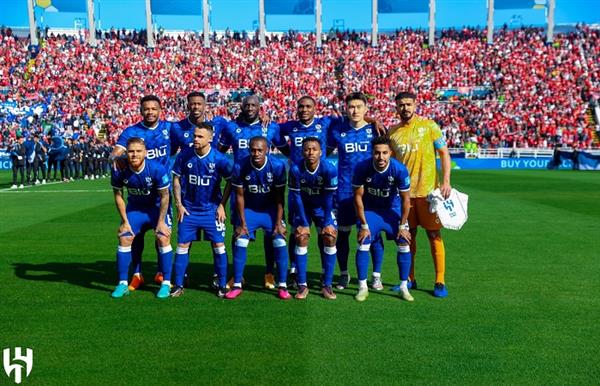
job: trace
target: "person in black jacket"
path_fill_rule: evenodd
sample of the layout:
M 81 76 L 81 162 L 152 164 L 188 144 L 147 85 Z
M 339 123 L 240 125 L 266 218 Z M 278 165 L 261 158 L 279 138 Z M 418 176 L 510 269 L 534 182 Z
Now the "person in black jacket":
M 33 165 L 34 180 L 36 185 L 40 183 L 39 174 L 40 168 L 42 173 L 41 177 L 42 177 L 41 183 L 44 184 L 46 183 L 46 161 L 47 145 L 43 142 L 39 140 L 39 135 L 35 133 L 34 137 L 34 153 L 35 153 Z
M 11 156 L 13 176 L 13 183 L 11 188 L 23 188 L 26 157 L 26 149 L 24 145 L 24 138 L 21 136 L 17 137 L 17 142 L 13 144 L 10 154 Z M 17 174 L 20 174 L 20 183 L 17 187 Z

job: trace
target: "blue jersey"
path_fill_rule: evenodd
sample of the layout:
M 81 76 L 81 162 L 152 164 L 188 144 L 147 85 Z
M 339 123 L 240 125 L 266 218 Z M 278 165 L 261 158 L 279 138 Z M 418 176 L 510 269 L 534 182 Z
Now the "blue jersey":
M 227 148 L 232 147 L 235 163 L 239 163 L 244 158 L 250 156 L 249 143 L 251 138 L 257 136 L 261 136 L 265 138 L 269 147 L 274 146 L 281 147 L 285 145 L 285 141 L 280 138 L 279 131 L 279 125 L 272 123 L 267 126 L 269 127 L 264 127 L 260 121 L 250 124 L 243 122 L 235 121 L 231 121 L 223 131 L 218 144 Z
M 122 132 L 117 141 L 116 145 L 126 149 L 128 139 L 135 137 L 143 138 L 147 150 L 147 154 L 146 158 L 150 160 L 158 160 L 165 168 L 169 169 L 170 149 L 171 142 L 170 138 L 170 134 L 172 123 L 167 121 L 159 121 L 157 125 L 153 128 L 148 128 L 141 122 L 127 128 Z
M 364 187 L 363 202 L 365 210 L 386 211 L 392 209 L 400 209 L 400 203 L 399 192 L 410 191 L 410 177 L 407 168 L 397 160 L 392 158 L 388 166 L 385 170 L 381 171 L 376 170 L 371 159 L 365 160 L 361 162 L 356 166 L 352 180 L 352 186 L 356 188 L 360 187 Z
M 275 189 L 286 185 L 286 170 L 285 163 L 272 156 L 267 158 L 265 163 L 262 168 L 258 169 L 252 163 L 250 157 L 245 158 L 240 163 L 236 163 L 233 170 L 232 181 L 232 186 L 243 188 L 244 192 L 244 206 L 246 208 L 261 212 L 266 212 L 276 208 L 276 202 Z
M 178 150 L 193 146 L 193 138 L 195 125 L 187 118 L 173 124 L 171 131 L 171 154 L 175 154 Z M 227 126 L 228 121 L 224 118 L 220 116 L 216 116 L 211 121 L 204 121 L 213 125 L 213 138 L 210 145 L 214 148 L 218 148 L 217 147 L 222 130 Z
M 289 138 L 290 154 L 289 158 L 290 158 L 292 164 L 297 164 L 303 160 L 302 143 L 305 137 L 314 137 L 319 139 L 324 159 L 326 156 L 327 142 L 329 127 L 338 119 L 327 116 L 327 117 L 315 118 L 310 125 L 305 125 L 298 121 L 289 121 L 280 125 L 280 136 L 283 138 Z
M 160 208 L 160 198 L 158 194 L 158 190 L 169 188 L 170 182 L 169 175 L 165 167 L 155 160 L 145 160 L 142 170 L 137 173 L 128 167 L 122 170 L 112 170 L 111 183 L 113 188 L 121 190 L 125 187 L 127 188 L 127 209 L 135 209 L 142 210 L 150 208 Z
M 327 192 L 335 192 L 338 186 L 338 175 L 335 166 L 326 160 L 321 160 L 316 170 L 311 172 L 307 169 L 304 161 L 297 164 L 291 165 L 289 173 L 289 191 L 300 192 L 301 199 L 304 207 L 311 208 L 323 207 L 326 203 L 324 197 Z
M 374 137 L 372 124 L 367 124 L 357 129 L 353 128 L 346 120 L 333 126 L 329 133 L 328 147 L 337 149 L 338 153 L 338 168 L 339 180 L 338 199 L 344 199 L 352 196 L 352 175 L 357 164 L 362 161 L 371 157 L 372 148 L 371 141 Z
M 194 148 L 187 148 L 178 154 L 173 167 L 173 173 L 181 178 L 182 182 L 185 186 L 185 190 L 182 194 L 182 203 L 186 209 L 196 211 L 206 211 L 213 210 L 220 204 L 222 197 L 221 189 L 220 187 L 222 178 L 229 180 L 232 172 L 232 163 L 225 155 L 211 148 L 209 152 L 203 156 L 197 155 Z

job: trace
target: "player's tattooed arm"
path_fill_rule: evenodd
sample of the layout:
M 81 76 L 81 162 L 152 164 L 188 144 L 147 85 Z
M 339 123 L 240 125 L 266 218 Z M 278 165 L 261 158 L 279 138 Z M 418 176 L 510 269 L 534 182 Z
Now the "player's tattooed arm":
M 126 168 L 127 166 L 126 149 L 120 146 L 115 146 L 109 157 L 109 161 L 111 161 L 114 170 L 122 170 Z
M 123 190 L 119 189 L 113 188 L 114 198 L 118 213 L 121 218 L 121 223 L 118 229 L 118 238 L 125 234 L 129 232 L 133 235 L 133 232 L 128 220 L 126 212 L 126 204 L 123 195 Z
M 163 189 L 159 189 L 158 192 L 160 199 L 160 203 L 159 216 L 156 228 L 155 229 L 156 234 L 161 234 L 170 239 L 171 231 L 165 221 L 168 210 L 170 203 L 169 191 L 168 187 Z
M 182 222 L 185 215 L 189 215 L 189 213 L 184 207 L 182 202 L 181 191 L 181 187 L 180 176 L 173 174 L 173 191 L 175 203 L 177 210 L 178 222 Z
M 356 214 L 359 220 L 360 224 L 360 228 L 358 234 L 358 240 L 359 244 L 362 244 L 363 240 L 370 236 L 370 233 L 364 210 L 363 198 L 364 192 L 364 187 L 361 186 L 354 189 L 354 203 Z
M 235 190 L 236 200 L 235 202 L 236 206 L 235 210 L 237 211 L 239 218 L 240 223 L 236 226 L 235 231 L 235 239 L 243 235 L 248 235 L 248 231 L 246 222 L 244 208 L 245 210 L 245 201 L 244 196 L 243 187 L 234 187 Z

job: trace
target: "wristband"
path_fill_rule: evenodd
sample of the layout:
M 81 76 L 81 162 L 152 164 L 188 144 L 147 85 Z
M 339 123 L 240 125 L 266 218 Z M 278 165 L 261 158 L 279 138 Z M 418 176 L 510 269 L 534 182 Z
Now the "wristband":
M 407 222 L 403 224 L 401 224 L 399 225 L 399 229 L 402 230 L 407 230 L 407 232 L 410 228 L 408 222 Z
M 367 224 L 361 224 L 360 226 L 362 230 L 367 230 L 369 229 L 369 225 Z

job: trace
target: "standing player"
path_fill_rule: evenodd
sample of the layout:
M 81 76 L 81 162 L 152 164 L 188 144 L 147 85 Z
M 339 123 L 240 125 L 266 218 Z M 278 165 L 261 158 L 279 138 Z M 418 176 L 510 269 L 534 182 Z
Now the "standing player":
M 280 137 L 288 140 L 286 144 L 280 149 L 283 154 L 289 154 L 290 164 L 297 164 L 303 161 L 303 140 L 308 137 L 317 138 L 320 144 L 320 149 L 327 149 L 327 139 L 330 126 L 337 120 L 337 116 L 330 116 L 315 118 L 316 108 L 315 110 L 316 103 L 313 97 L 309 96 L 304 96 L 297 100 L 297 120 L 290 121 L 280 124 Z M 290 273 L 292 285 L 296 286 L 296 271 L 295 262 L 292 262 Z M 295 249 L 295 235 L 290 235 L 290 256 Z M 288 201 L 288 217 L 291 223 L 294 216 L 291 210 L 290 204 Z M 322 255 L 323 251 L 322 239 L 319 237 L 319 249 Z M 325 158 L 325 153 L 321 156 Z
M 226 298 L 234 299 L 242 293 L 242 278 L 247 256 L 247 248 L 250 241 L 254 240 L 256 230 L 262 228 L 266 235 L 270 235 L 277 263 L 279 284 L 278 295 L 280 299 L 286 300 L 292 298 L 287 290 L 287 267 L 288 255 L 286 245 L 286 229 L 284 219 L 284 197 L 286 181 L 286 168 L 284 163 L 274 157 L 266 156 L 269 150 L 266 139 L 260 135 L 251 139 L 249 145 L 251 155 L 235 165 L 232 178 L 232 185 L 235 190 L 235 200 L 237 215 L 237 220 L 235 234 L 236 239 L 233 251 L 234 281 L 232 289 L 227 293 Z
M 212 147 L 216 149 L 218 146 L 218 142 L 222 131 L 226 126 L 228 122 L 226 119 L 220 116 L 216 116 L 209 120 L 206 115 L 206 96 L 201 92 L 194 91 L 189 93 L 186 98 L 187 100 L 188 116 L 173 125 L 171 132 L 171 155 L 187 147 L 193 147 L 193 141 L 194 129 L 200 122 L 209 122 L 213 127 L 213 138 L 211 142 Z
M 156 296 L 160 298 L 169 297 L 172 256 L 172 248 L 170 244 L 171 220 L 168 213 L 169 203 L 169 191 L 170 179 L 167 171 L 159 162 L 152 160 L 146 160 L 146 151 L 145 142 L 139 138 L 131 137 L 127 143 L 127 151 L 128 167 L 122 170 L 116 169 L 112 171 L 111 183 L 113 187 L 115 201 L 118 212 L 121 218 L 121 224 L 118 230 L 119 242 L 117 257 L 117 264 L 119 276 L 119 283 L 112 294 L 112 298 L 120 298 L 130 293 L 127 280 L 132 259 L 132 245 L 134 238 L 139 237 L 142 241 L 146 231 L 154 228 L 156 237 L 159 247 L 160 260 L 164 262 L 164 279 Z M 126 205 L 123 195 L 123 187 L 127 187 L 128 195 Z
M 337 241 L 337 255 L 339 267 L 341 274 L 337 289 L 346 289 L 351 279 L 348 271 L 349 237 L 352 228 L 356 223 L 356 216 L 353 201 L 353 192 L 351 184 L 353 171 L 358 162 L 371 157 L 371 141 L 374 136 L 374 125 L 368 123 L 365 119 L 368 109 L 366 96 L 359 91 L 348 95 L 345 100 L 348 119 L 334 126 L 330 132 L 328 143 L 329 148 L 336 148 L 338 153 L 338 165 L 339 185 L 337 193 L 337 219 L 339 230 Z M 375 263 L 374 277 L 380 280 L 379 274 L 383 257 L 383 247 L 381 242 L 375 242 L 371 245 Z
M 391 158 L 392 154 L 390 143 L 386 137 L 377 137 L 372 142 L 372 158 L 361 161 L 356 167 L 352 179 L 352 185 L 354 189 L 354 204 L 359 221 L 358 238 L 359 245 L 356 255 L 356 260 L 359 288 L 355 300 L 364 301 L 368 296 L 367 278 L 370 244 L 381 238 L 381 231 L 385 232 L 387 237 L 396 240 L 397 248 L 397 262 L 401 279 L 400 290 L 400 296 L 405 300 L 410 301 L 414 300 L 408 291 L 407 282 L 411 263 L 409 242 L 411 238 L 407 221 L 410 208 L 410 178 L 406 167 L 396 160 Z
M 319 138 L 308 137 L 303 140 L 303 148 L 304 160 L 290 167 L 289 176 L 289 195 L 290 207 L 294 214 L 292 221 L 296 243 L 295 258 L 297 269 L 298 293 L 294 296 L 298 299 L 304 299 L 308 296 L 307 277 L 307 256 L 311 222 L 315 224 L 319 233 L 319 237 L 323 239 L 324 249 L 323 260 L 320 265 L 324 268 L 322 294 L 327 299 L 337 299 L 332 289 L 333 272 L 335 268 L 336 254 L 337 223 L 333 214 L 333 200 L 338 178 L 336 168 L 323 157 Z
M 208 123 L 200 123 L 194 130 L 194 148 L 188 148 L 179 153 L 173 167 L 173 189 L 178 215 L 178 243 L 175 261 L 175 284 L 170 295 L 176 297 L 182 295 L 184 291 L 183 286 L 184 277 L 189 261 L 189 248 L 192 241 L 196 240 L 196 236 L 198 229 L 204 231 L 205 237 L 212 242 L 214 263 L 218 278 L 218 286 L 217 295 L 222 298 L 226 292 L 227 256 L 224 245 L 225 229 L 225 207 L 230 191 L 230 179 L 232 171 L 232 164 L 224 155 L 213 149 L 210 144 L 213 137 L 212 126 Z M 222 195 L 220 186 L 222 177 L 228 181 Z M 182 193 L 181 181 L 185 181 L 186 191 Z
M 219 151 L 226 152 L 231 146 L 234 157 L 234 162 L 237 164 L 250 155 L 249 146 L 250 139 L 256 136 L 261 136 L 266 139 L 268 147 L 274 146 L 283 147 L 285 144 L 279 134 L 279 126 L 273 122 L 265 126 L 259 117 L 260 107 L 260 101 L 256 95 L 251 95 L 243 99 L 241 107 L 241 113 L 237 120 L 228 123 L 219 140 Z M 275 259 L 271 241 L 271 235 L 264 233 L 263 238 L 265 253 L 266 267 L 266 271 L 264 279 L 264 287 L 271 289 L 275 289 L 275 283 L 273 272 Z M 233 198 L 231 204 L 232 224 L 236 224 L 235 202 Z M 235 244 L 234 239 L 231 244 Z
M 125 154 L 127 141 L 131 138 L 135 137 L 143 139 L 145 143 L 147 151 L 147 159 L 152 160 L 157 160 L 165 169 L 169 170 L 170 145 L 170 135 L 171 123 L 159 119 L 162 109 L 160 99 L 154 95 L 147 95 L 140 99 L 140 112 L 143 120 L 132 126 L 128 127 L 121 133 L 113 150 L 109 158 L 113 163 L 118 162 L 121 157 Z M 141 272 L 141 258 L 143 241 L 135 239 L 133 245 L 133 267 L 134 274 L 130 284 L 130 290 L 135 290 L 145 283 Z M 160 260 L 158 262 L 158 271 L 155 276 L 155 281 L 160 284 L 165 268 Z
M 434 263 L 435 272 L 434 297 L 446 297 L 448 293 L 445 283 L 445 250 L 440 230 L 441 225 L 435 213 L 430 213 L 427 197 L 438 185 L 444 198 L 448 198 L 451 192 L 450 178 L 451 162 L 444 136 L 437 124 L 432 120 L 421 117 L 416 114 L 416 95 L 409 92 L 401 92 L 395 97 L 396 109 L 400 118 L 400 123 L 392 128 L 389 135 L 395 155 L 408 169 L 413 182 L 410 193 L 411 201 L 411 209 L 409 217 L 409 222 L 411 234 L 411 247 L 412 261 L 409 286 L 416 289 L 415 270 L 416 239 L 417 229 L 419 225 L 425 229 L 429 240 Z M 442 181 L 439 185 L 436 163 L 436 151 L 440 156 L 442 171 Z

